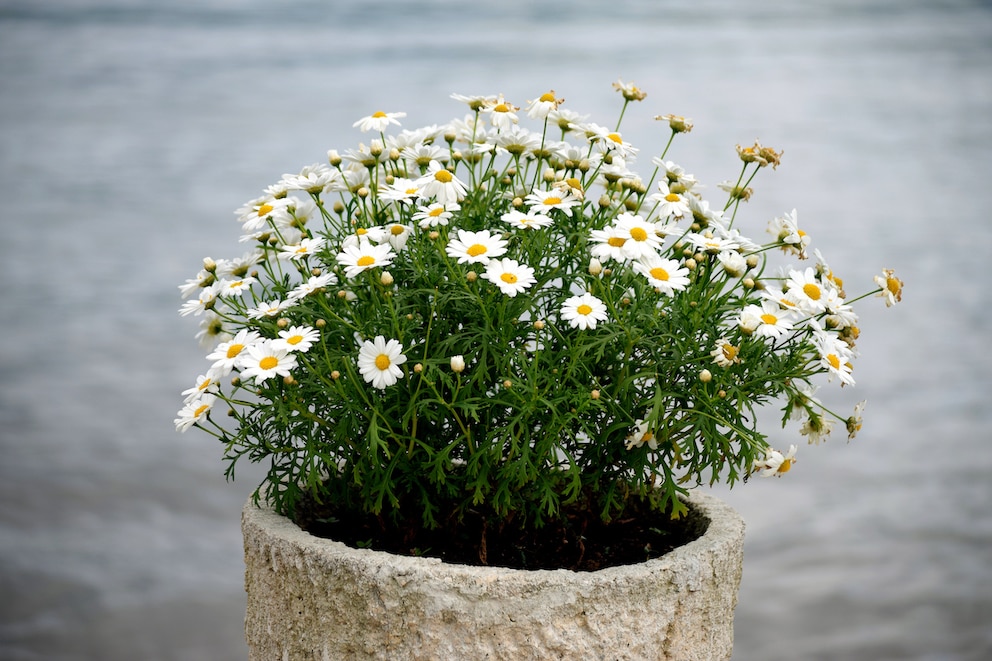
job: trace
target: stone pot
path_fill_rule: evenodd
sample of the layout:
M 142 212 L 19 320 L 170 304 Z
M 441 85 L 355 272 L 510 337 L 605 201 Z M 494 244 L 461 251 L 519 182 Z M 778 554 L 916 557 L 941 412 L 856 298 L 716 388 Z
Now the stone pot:
M 613 567 L 591 572 L 560 570 L 527 570 L 447 564 L 436 558 L 402 556 L 348 546 L 307 534 L 287 518 L 248 502 L 243 511 L 247 601 L 246 636 L 252 661 L 370 659 L 444 661 L 567 659 L 571 660 L 670 659 L 686 661 L 730 658 L 733 642 L 733 616 L 742 570 L 744 523 L 735 510 L 711 495 L 693 492 L 687 504 L 710 520 L 706 532 L 699 538 L 659 558 L 639 564 Z

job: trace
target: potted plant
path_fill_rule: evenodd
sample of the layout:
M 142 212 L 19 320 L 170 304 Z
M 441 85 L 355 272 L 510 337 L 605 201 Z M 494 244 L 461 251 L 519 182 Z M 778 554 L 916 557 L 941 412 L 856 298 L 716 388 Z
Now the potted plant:
M 674 142 L 693 127 L 685 117 L 659 115 L 668 137 L 642 177 L 632 167 L 640 152 L 619 131 L 586 120 L 550 91 L 519 109 L 501 96 L 452 96 L 469 107 L 464 117 L 414 130 L 398 130 L 403 113 L 377 112 L 354 123 L 373 140 L 284 177 L 237 211 L 244 253 L 236 259 L 212 260 L 182 286 L 182 314 L 198 316 L 210 366 L 192 385 L 175 423 L 180 432 L 197 426 L 223 443 L 230 477 L 239 458 L 268 464 L 268 475 L 244 510 L 252 657 L 411 658 L 707 658 L 729 656 L 743 529 L 738 517 L 710 497 L 689 492 L 692 486 L 785 474 L 795 462 L 795 445 L 784 453 L 770 447 L 757 421 L 762 408 L 778 403 L 812 444 L 822 441 L 839 422 L 852 438 L 861 425 L 862 402 L 851 415 L 837 415 L 814 395 L 820 379 L 851 386 L 858 319 L 840 281 L 800 227 L 795 210 L 770 221 L 766 241 L 748 239 L 741 217 L 758 171 L 779 166 L 781 153 L 759 144 L 736 148 L 742 165 L 736 179 L 718 185 L 726 201 L 711 204 L 694 177 L 667 156 Z M 706 581 L 725 590 L 704 605 L 687 635 L 673 625 Z M 694 577 L 673 574 L 666 562 L 694 544 L 710 559 L 670 561 L 696 568 Z M 887 269 L 868 293 L 899 301 L 902 283 Z M 424 587 L 443 566 L 455 571 L 438 582 L 458 585 L 455 598 Z M 619 81 L 623 109 L 646 97 L 636 86 Z M 634 565 L 650 567 L 647 583 L 631 589 L 626 572 Z M 514 580 L 522 581 L 524 595 L 543 594 L 555 605 L 502 591 Z M 571 576 L 570 596 L 545 584 L 552 576 Z M 340 578 L 346 570 L 368 562 L 355 578 Z M 606 634 L 602 621 L 613 619 L 620 633 Z M 440 629 L 413 620 L 418 613 L 435 620 Z M 607 595 L 607 606 L 592 605 L 596 594 Z M 498 603 L 478 606 L 482 592 Z M 382 569 L 388 556 L 400 569 Z M 720 539 L 703 543 L 707 529 Z

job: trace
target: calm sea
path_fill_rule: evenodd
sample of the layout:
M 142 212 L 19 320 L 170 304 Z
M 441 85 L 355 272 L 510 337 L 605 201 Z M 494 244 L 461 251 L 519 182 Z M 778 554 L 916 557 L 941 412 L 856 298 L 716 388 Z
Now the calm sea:
M 198 271 L 201 258 L 240 255 L 233 210 L 287 173 L 323 159 L 328 148 L 351 149 L 363 138 L 350 124 L 373 111 L 407 111 L 406 128 L 447 121 L 465 111 L 449 94 L 502 93 L 519 105 L 551 88 L 598 124 L 612 124 L 620 107 L 613 80 L 633 81 L 650 95 L 628 111 L 623 134 L 648 153 L 664 139 L 652 116 L 671 112 L 691 117 L 697 126 L 670 155 L 711 189 L 737 173 L 734 145 L 758 139 L 785 152 L 781 168 L 760 175 L 744 221 L 759 235 L 770 218 L 794 209 L 850 292 L 865 290 L 880 267 L 894 268 L 907 285 L 901 308 L 864 301 L 856 389 L 830 387 L 822 394 L 844 412 L 867 398 L 864 432 L 849 445 L 841 433 L 821 447 L 801 447 L 797 468 L 783 480 L 754 481 L 722 493 L 748 520 L 745 572 L 737 615 L 735 661 L 992 658 L 992 275 L 992 3 L 966 0 L 825 0 L 821 2 L 674 0 L 467 3 L 462 1 L 0 0 L 0 658 L 7 660 L 244 660 L 240 507 L 260 473 L 245 465 L 233 485 L 224 481 L 219 449 L 202 433 L 176 434 L 171 424 L 183 390 L 205 365 L 192 321 L 178 317 L 178 284 Z M 791 427 L 772 439 L 780 446 L 802 441 Z

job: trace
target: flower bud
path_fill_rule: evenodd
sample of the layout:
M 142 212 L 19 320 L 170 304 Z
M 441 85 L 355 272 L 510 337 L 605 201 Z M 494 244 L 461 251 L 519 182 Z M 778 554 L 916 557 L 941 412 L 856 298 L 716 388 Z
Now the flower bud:
M 210 273 L 214 273 L 217 267 L 216 261 L 209 257 L 205 257 L 203 260 L 204 271 L 205 270 Z
M 601 274 L 603 270 L 602 262 L 596 258 L 591 258 L 588 269 L 589 274 L 593 276 L 597 276 Z
M 471 283 L 476 281 L 478 277 L 478 276 L 477 272 L 469 270 L 466 274 L 466 281 L 470 282 Z
M 320 329 L 325 327 L 327 323 L 325 319 L 321 318 L 320 318 L 315 321 L 315 326 Z
M 450 360 L 450 366 L 453 372 L 457 373 L 461 373 L 465 368 L 465 364 L 464 359 L 462 355 L 453 355 Z
M 591 399 L 596 400 L 600 399 L 600 391 L 597 389 L 593 389 L 590 394 Z
M 504 388 L 511 388 L 513 384 L 511 383 L 513 382 L 508 379 L 504 380 L 502 384 Z
M 289 320 L 285 318 L 279 318 L 276 323 L 277 327 L 281 329 L 284 329 L 289 326 Z
M 533 323 L 533 327 L 537 330 L 543 330 L 545 327 L 545 322 L 542 320 L 537 320 Z
M 413 370 L 414 372 L 418 374 L 422 373 L 423 369 L 423 364 L 418 362 L 414 365 Z
M 337 370 L 333 370 L 330 374 L 332 380 L 338 380 L 340 377 L 340 372 Z
M 380 276 L 380 280 L 381 284 L 385 286 L 389 286 L 393 284 L 394 280 L 393 276 L 387 271 L 384 271 Z
M 709 383 L 712 379 L 712 373 L 707 369 L 702 369 L 699 374 L 699 379 L 704 383 Z

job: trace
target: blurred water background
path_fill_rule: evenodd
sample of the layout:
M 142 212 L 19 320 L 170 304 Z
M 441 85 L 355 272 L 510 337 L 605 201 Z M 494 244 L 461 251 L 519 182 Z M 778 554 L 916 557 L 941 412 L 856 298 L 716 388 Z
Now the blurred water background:
M 0 658 L 7 660 L 244 660 L 240 507 L 261 473 L 245 466 L 234 483 L 224 482 L 219 448 L 203 433 L 176 434 L 172 422 L 183 391 L 205 367 L 193 320 L 180 318 L 177 285 L 197 272 L 202 258 L 240 256 L 233 211 L 282 176 L 363 140 L 351 122 L 376 110 L 406 111 L 405 128 L 446 121 L 466 112 L 449 94 L 502 93 L 519 106 L 553 87 L 568 107 L 611 125 L 621 105 L 613 80 L 634 81 L 649 97 L 629 109 L 623 135 L 643 150 L 637 169 L 646 170 L 652 145 L 661 150 L 667 129 L 651 117 L 668 112 L 691 117 L 697 126 L 670 154 L 711 191 L 739 170 L 734 145 L 755 140 L 785 151 L 781 168 L 761 172 L 743 222 L 752 235 L 762 235 L 768 219 L 793 209 L 851 293 L 866 290 L 881 267 L 893 268 L 906 283 L 903 305 L 887 310 L 879 298 L 864 302 L 856 389 L 830 387 L 823 395 L 844 412 L 866 397 L 865 429 L 850 445 L 839 431 L 825 446 L 800 448 L 799 464 L 784 480 L 757 480 L 722 493 L 748 521 L 745 572 L 737 611 L 735 661 L 802 659 L 992 659 L 992 350 L 992 221 L 992 3 L 966 0 L 824 0 L 819 2 L 706 0 L 529 2 L 246 0 L 0 0 L 0 340 Z M 802 440 L 791 427 L 772 436 L 780 448 Z

